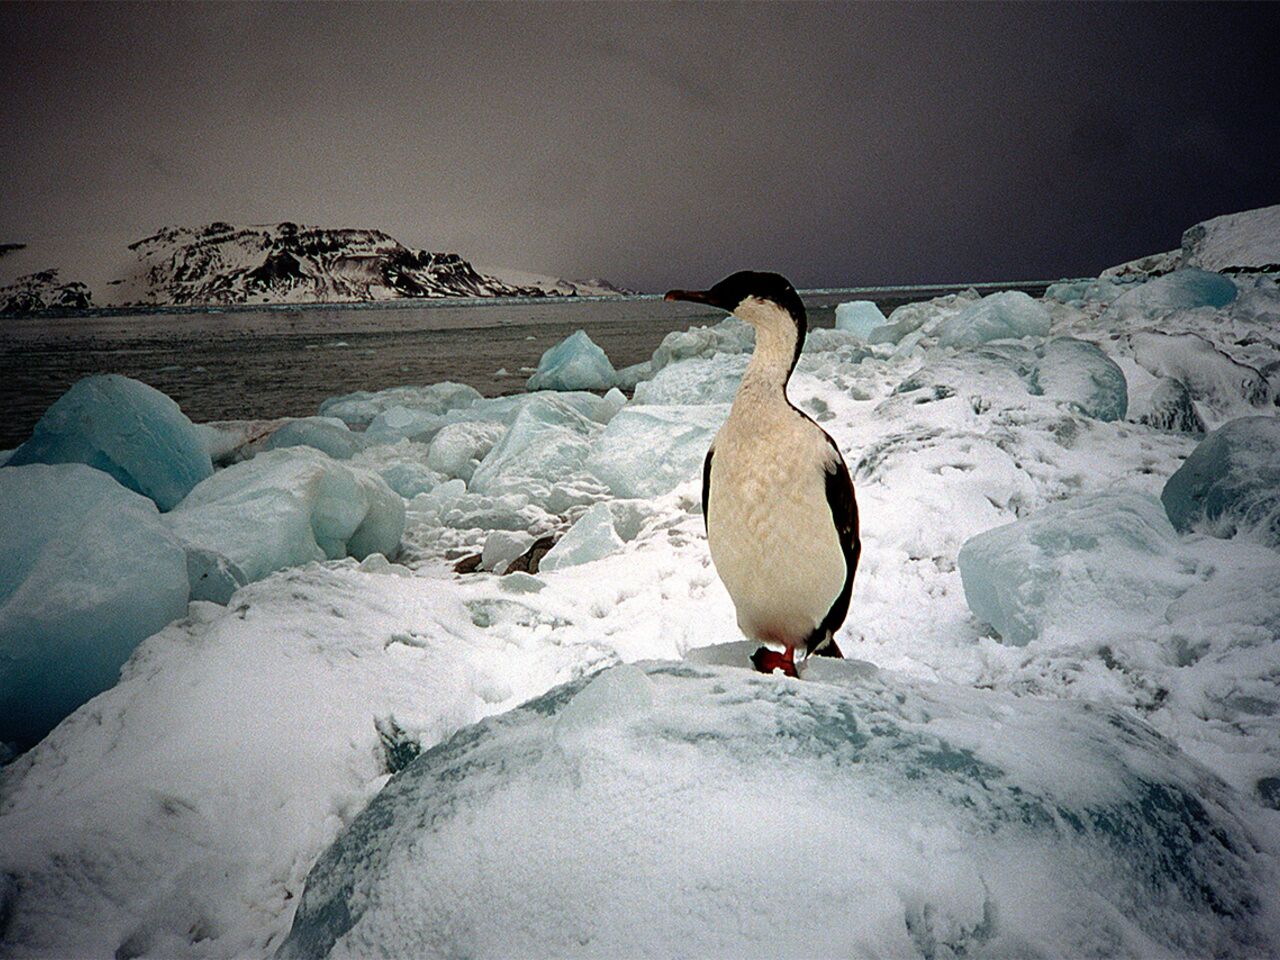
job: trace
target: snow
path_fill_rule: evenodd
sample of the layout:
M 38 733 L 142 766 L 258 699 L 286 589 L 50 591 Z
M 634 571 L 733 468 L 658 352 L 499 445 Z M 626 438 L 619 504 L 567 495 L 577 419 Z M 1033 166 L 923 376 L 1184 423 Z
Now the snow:
M 199 484 L 175 510 L 165 516 L 170 528 L 182 542 L 217 552 L 235 564 L 251 582 L 272 572 L 316 560 L 353 556 L 360 560 L 372 552 L 395 554 L 404 528 L 404 501 L 378 477 L 369 471 L 347 465 L 307 446 L 269 451 L 225 469 Z
M 579 330 L 563 341 L 550 348 L 542 355 L 536 371 L 527 382 L 528 390 L 602 390 L 612 388 L 617 382 L 616 371 L 603 350 L 593 342 L 585 331 Z
M 342 833 L 313 869 L 282 957 L 439 956 L 963 956 L 1203 955 L 1265 952 L 1275 925 L 1276 903 L 1257 894 L 1272 877 L 1249 860 L 1242 799 L 1163 739 L 1124 714 L 1067 702 L 1027 702 L 1003 694 L 866 680 L 857 669 L 824 671 L 823 680 L 780 681 L 729 668 L 650 664 L 617 666 L 585 684 L 570 684 L 419 757 Z
M 1165 485 L 1161 498 L 1174 526 L 1181 531 L 1197 529 L 1215 536 L 1228 537 L 1241 533 L 1280 548 L 1280 417 L 1245 417 L 1231 421 L 1206 436 Z
M 202 434 L 170 398 L 144 383 L 116 374 L 89 376 L 77 382 L 47 410 L 35 426 L 31 439 L 17 449 L 7 463 L 11 466 L 38 463 L 83 463 L 108 473 L 127 488 L 154 500 L 161 510 L 171 509 L 198 484 L 213 473 L 212 465 Z
M 1051 321 L 1048 310 L 1040 303 L 1021 291 L 1003 291 L 991 294 L 942 321 L 935 332 L 940 346 L 975 346 L 992 340 L 1047 335 Z
M 788 393 L 844 450 L 856 484 L 864 546 L 849 619 L 836 638 L 851 660 L 807 662 L 799 682 L 753 674 L 730 601 L 708 559 L 700 502 L 700 460 L 751 351 L 750 328 L 732 320 L 667 336 L 646 365 L 634 397 L 550 391 L 487 399 L 460 385 L 412 386 L 333 399 L 320 412 L 354 427 L 364 447 L 342 461 L 305 446 L 263 450 L 285 421 L 246 421 L 199 432 L 217 445 L 223 496 L 196 507 L 226 541 L 173 548 L 196 600 L 136 648 L 120 679 L 0 771 L 0 950 L 6 956 L 272 957 L 295 928 L 288 953 L 509 955 L 1274 955 L 1280 948 L 1275 895 L 1280 854 L 1280 549 L 1238 518 L 1276 489 L 1269 446 L 1249 440 L 1206 457 L 1230 507 L 1221 518 L 1171 524 L 1158 498 L 1198 445 L 1194 416 L 1213 428 L 1243 416 L 1275 423 L 1280 293 L 1271 279 L 1239 274 L 1231 303 L 1147 314 L 1109 308 L 1106 284 L 1033 303 L 1037 332 L 968 345 L 939 342 L 980 299 L 973 291 L 899 308 L 870 343 L 844 330 L 813 331 Z M 375 489 L 385 517 L 403 508 L 403 532 L 358 563 L 317 539 Z M 316 549 L 247 570 L 293 538 L 273 525 L 284 516 L 311 530 Z M 1268 391 L 1257 404 L 1241 388 L 1249 370 Z M 967 597 L 975 568 L 991 599 Z M 163 533 L 188 505 L 149 521 Z
M 0 515 L 6 518 L 0 562 L 0 743 L 33 744 L 82 703 L 115 684 L 120 669 L 138 643 L 186 611 L 188 596 L 187 561 L 182 548 L 168 532 L 153 501 L 126 489 L 105 473 L 79 464 L 34 464 L 0 469 Z
M 1256 408 L 1268 405 L 1273 397 L 1270 383 L 1257 369 L 1233 359 L 1204 337 L 1195 333 L 1176 334 L 1145 330 L 1130 335 L 1129 342 L 1135 360 L 1152 375 L 1177 379 L 1185 386 L 1193 398 L 1203 404 L 1215 423 L 1256 412 Z
M 835 329 L 854 333 L 864 340 L 869 339 L 874 332 L 885 325 L 887 321 L 884 315 L 873 301 L 859 300 L 838 303 L 835 312 Z
M 1269 270 L 1274 273 L 1280 266 L 1280 204 L 1268 207 L 1213 218 L 1189 228 L 1183 235 L 1181 252 L 1186 265 L 1212 271 L 1241 270 Z

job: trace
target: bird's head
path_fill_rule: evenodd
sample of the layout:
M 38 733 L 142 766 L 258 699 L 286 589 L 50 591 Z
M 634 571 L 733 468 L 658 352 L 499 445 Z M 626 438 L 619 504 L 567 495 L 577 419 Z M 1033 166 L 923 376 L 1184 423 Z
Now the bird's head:
M 797 360 L 807 332 L 807 316 L 803 302 L 790 282 L 780 274 L 767 272 L 740 271 L 723 279 L 707 290 L 673 290 L 666 293 L 664 300 L 702 303 L 725 310 L 754 327 L 757 335 L 757 351 L 767 343 L 766 350 L 789 361 L 788 373 Z
M 767 321 L 771 315 L 780 312 L 801 328 L 807 320 L 803 303 L 791 283 L 780 274 L 767 272 L 739 271 L 723 279 L 707 290 L 673 290 L 666 293 L 664 300 L 704 303 L 724 310 L 755 326 Z

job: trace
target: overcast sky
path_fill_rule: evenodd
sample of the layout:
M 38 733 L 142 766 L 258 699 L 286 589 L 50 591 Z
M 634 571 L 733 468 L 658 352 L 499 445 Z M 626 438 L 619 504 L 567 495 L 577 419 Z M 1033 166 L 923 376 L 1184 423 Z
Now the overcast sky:
M 410 245 L 459 252 L 476 262 L 568 276 L 602 276 L 647 290 L 706 284 L 737 268 L 779 269 L 800 286 L 1086 275 L 1118 261 L 1176 246 L 1183 227 L 1220 213 L 1280 202 L 1275 6 L 1000 5 L 298 5 L 0 5 L 0 241 L 133 240 L 167 224 L 280 221 L 381 228 Z

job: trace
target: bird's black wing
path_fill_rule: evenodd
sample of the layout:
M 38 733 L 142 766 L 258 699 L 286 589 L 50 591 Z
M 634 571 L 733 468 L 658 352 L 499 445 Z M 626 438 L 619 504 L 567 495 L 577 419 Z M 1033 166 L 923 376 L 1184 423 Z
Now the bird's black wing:
M 825 479 L 826 497 L 837 532 L 846 563 L 846 578 L 840 593 L 810 640 L 809 652 L 841 658 L 842 653 L 832 638 L 847 616 L 856 569 L 860 554 L 859 521 L 855 494 L 849 471 L 834 441 L 827 435 L 827 440 L 831 448 L 832 458 L 826 467 Z
M 710 488 L 711 470 L 714 451 L 714 446 L 708 449 L 704 462 L 702 481 L 702 508 L 704 519 L 704 532 L 707 527 L 708 507 Z

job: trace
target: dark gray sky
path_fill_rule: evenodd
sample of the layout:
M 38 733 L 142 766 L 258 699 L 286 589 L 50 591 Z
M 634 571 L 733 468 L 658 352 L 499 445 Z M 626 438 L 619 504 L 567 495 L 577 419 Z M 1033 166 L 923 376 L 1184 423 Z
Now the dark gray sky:
M 569 276 L 601 276 L 649 290 L 709 283 L 735 268 L 777 269 L 801 286 L 1088 275 L 1120 260 L 1176 246 L 1183 227 L 1215 214 L 1280 202 L 1276 7 L 1268 5 L 545 5 L 271 5 L 0 5 L 0 241 L 68 242 L 100 237 L 132 241 L 170 223 L 298 221 L 323 225 L 380 227 L 410 245 L 457 251 L 477 262 Z

